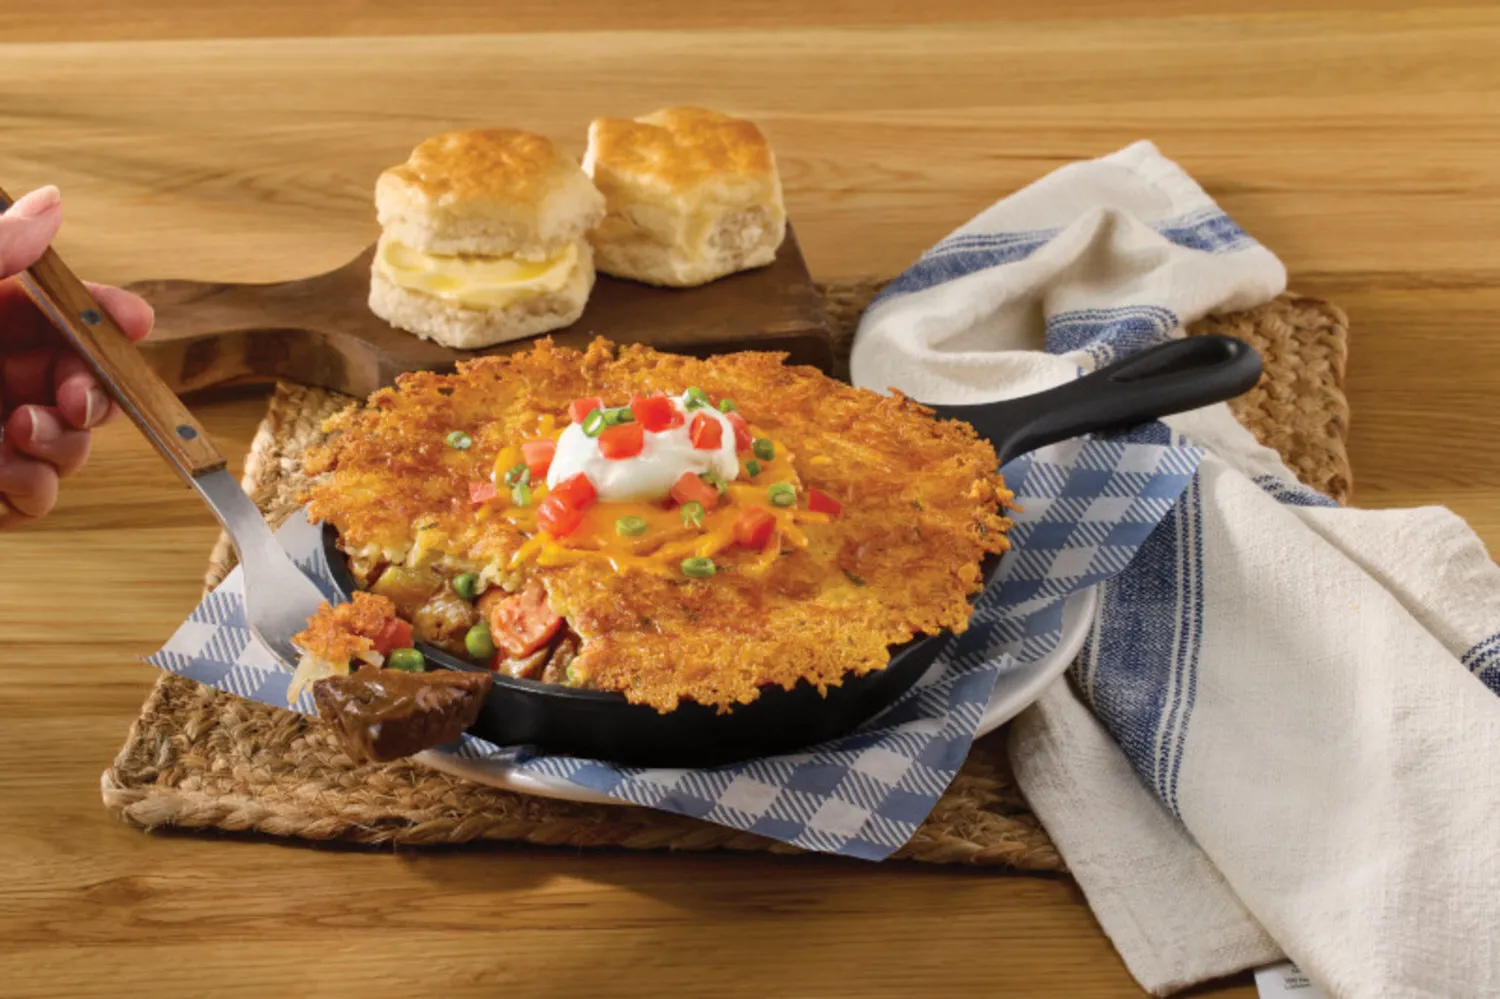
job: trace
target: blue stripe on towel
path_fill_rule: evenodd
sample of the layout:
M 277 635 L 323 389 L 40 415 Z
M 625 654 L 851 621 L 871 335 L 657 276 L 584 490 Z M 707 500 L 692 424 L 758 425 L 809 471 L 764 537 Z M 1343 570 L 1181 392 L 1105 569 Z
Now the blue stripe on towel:
M 1462 665 L 1469 670 L 1493 692 L 1500 696 L 1500 632 L 1477 644 L 1460 658 Z
M 956 234 L 939 242 L 881 291 L 872 305 L 900 296 L 925 290 L 989 268 L 1025 259 L 1061 233 L 1063 229 L 1054 228 L 1023 231 L 987 233 L 977 232 Z M 1184 215 L 1150 224 L 1153 229 L 1173 244 L 1212 254 L 1233 253 L 1257 245 L 1254 239 L 1216 206 L 1209 206 Z
M 1252 480 L 1264 491 L 1283 505 L 1306 507 L 1339 507 L 1338 503 L 1327 496 L 1299 483 L 1288 481 L 1273 475 L 1259 475 Z
M 1177 790 L 1183 752 L 1196 699 L 1198 662 L 1203 624 L 1201 496 L 1196 478 L 1168 517 L 1152 532 L 1134 561 L 1121 574 L 1101 587 L 1102 609 L 1080 659 L 1070 674 L 1082 697 L 1115 738 L 1140 776 L 1175 814 L 1179 814 Z

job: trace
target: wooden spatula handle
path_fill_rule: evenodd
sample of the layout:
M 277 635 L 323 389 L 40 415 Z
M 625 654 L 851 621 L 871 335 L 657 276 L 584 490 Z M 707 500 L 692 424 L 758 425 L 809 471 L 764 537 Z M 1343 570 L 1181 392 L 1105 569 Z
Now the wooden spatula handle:
M 225 467 L 225 458 L 179 398 L 172 392 L 52 248 L 19 277 L 23 289 L 82 358 L 105 389 L 175 468 L 187 479 Z M 0 211 L 13 201 L 0 189 Z

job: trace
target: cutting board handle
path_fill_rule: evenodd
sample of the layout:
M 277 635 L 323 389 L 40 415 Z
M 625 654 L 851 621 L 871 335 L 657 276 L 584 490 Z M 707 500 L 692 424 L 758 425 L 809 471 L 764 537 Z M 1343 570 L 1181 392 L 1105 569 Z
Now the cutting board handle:
M 159 376 L 53 248 L 49 247 L 38 261 L 20 275 L 21 287 L 95 375 L 101 385 L 186 480 L 225 467 L 226 461 L 199 422 Z M 9 206 L 13 201 L 0 189 L 0 210 Z

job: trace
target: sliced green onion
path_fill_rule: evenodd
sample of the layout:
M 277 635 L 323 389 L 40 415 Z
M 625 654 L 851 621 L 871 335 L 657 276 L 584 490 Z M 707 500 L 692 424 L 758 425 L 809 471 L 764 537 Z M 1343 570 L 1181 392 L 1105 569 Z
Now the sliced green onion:
M 629 407 L 620 407 L 604 411 L 604 426 L 613 426 L 633 422 L 635 417 Z
M 774 444 L 769 439 L 763 438 L 755 438 L 752 443 L 752 450 L 756 457 L 766 461 L 774 460 L 775 452 Z
M 690 557 L 682 561 L 681 566 L 682 571 L 687 577 L 700 579 L 712 577 L 716 573 L 717 569 L 712 559 L 707 557 Z
M 582 429 L 586 436 L 593 438 L 597 437 L 606 426 L 605 416 L 603 410 L 595 409 L 586 416 L 582 424 Z
M 528 484 L 524 482 L 518 482 L 512 487 L 511 496 L 513 505 L 520 507 L 525 507 L 530 505 L 532 497 L 531 491 Z
M 796 489 L 791 484 L 782 482 L 773 484 L 767 488 L 767 498 L 774 506 L 787 507 L 794 505 L 796 501 Z
M 513 486 L 520 484 L 529 484 L 530 480 L 530 474 L 529 467 L 523 462 L 511 467 L 504 475 L 503 480 L 506 485 Z
M 727 485 L 721 476 L 714 472 L 711 471 L 700 474 L 700 478 L 706 483 L 714 487 L 717 492 L 722 496 L 727 490 Z
M 690 501 L 681 506 L 680 512 L 684 526 L 701 527 L 706 511 L 704 505 L 698 501 Z
M 386 659 L 385 664 L 388 668 L 410 672 L 425 672 L 425 658 L 421 652 L 414 648 L 400 648 L 392 651 Z
M 464 638 L 465 647 L 470 656 L 476 659 L 487 661 L 495 655 L 496 649 L 488 626 L 484 621 L 476 624 L 467 631 Z
M 732 399 L 726 397 L 721 399 L 718 405 L 718 410 L 722 413 L 728 413 L 736 410 L 736 406 Z
M 447 434 L 445 439 L 448 446 L 458 450 L 466 450 L 470 448 L 472 444 L 472 438 L 465 432 L 461 430 L 454 430 Z
M 746 462 L 746 471 L 749 476 L 753 478 L 759 474 L 761 470 L 761 466 L 758 460 L 752 459 Z
M 647 530 L 649 525 L 645 518 L 638 516 L 626 516 L 616 519 L 615 524 L 615 529 L 618 534 L 624 536 L 638 536 L 644 534 Z
M 479 576 L 474 573 L 462 573 L 452 579 L 452 588 L 459 597 L 467 601 L 473 601 L 479 593 Z
M 700 388 L 696 386 L 689 386 L 685 393 L 686 399 L 685 407 L 690 411 L 705 407 L 712 406 L 706 393 Z
M 565 671 L 565 686 L 576 687 L 582 684 L 583 678 L 581 674 L 575 671 L 574 664 L 570 662 Z

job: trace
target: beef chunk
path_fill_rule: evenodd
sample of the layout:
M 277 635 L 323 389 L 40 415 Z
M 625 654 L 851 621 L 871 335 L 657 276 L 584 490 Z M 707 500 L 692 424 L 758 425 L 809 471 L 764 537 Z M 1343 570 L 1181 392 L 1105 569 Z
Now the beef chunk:
M 320 718 L 336 733 L 353 759 L 384 763 L 457 739 L 476 719 L 493 682 L 490 674 L 441 670 L 424 673 L 414 673 L 366 666 L 349 675 L 323 678 L 312 686 Z

